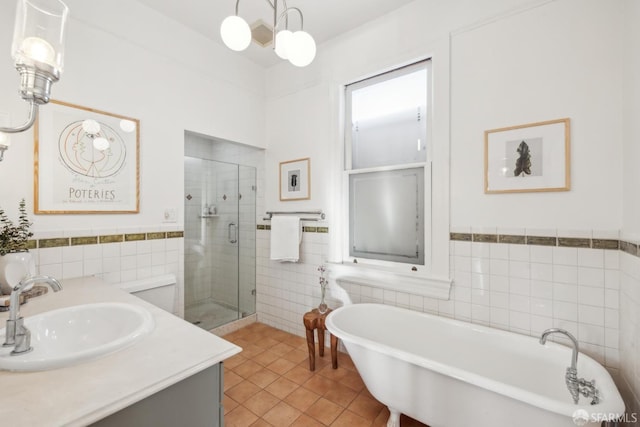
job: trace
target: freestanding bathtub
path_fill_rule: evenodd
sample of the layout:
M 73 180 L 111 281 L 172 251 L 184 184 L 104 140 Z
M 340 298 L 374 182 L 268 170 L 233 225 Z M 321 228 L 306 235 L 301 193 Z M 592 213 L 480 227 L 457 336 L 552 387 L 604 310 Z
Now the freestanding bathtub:
M 596 361 L 583 354 L 578 357 L 578 376 L 587 380 L 595 379 L 601 398 L 600 403 L 592 406 L 587 398 L 581 397 L 578 405 L 574 404 L 565 384 L 565 370 L 571 364 L 572 349 L 556 343 L 540 344 L 537 338 L 381 304 L 353 304 L 336 309 L 326 318 L 326 325 L 330 332 L 341 339 L 371 394 L 389 408 L 391 414 L 387 427 L 399 427 L 402 413 L 434 427 L 509 427 L 573 427 L 577 425 L 600 426 L 602 421 L 618 418 L 624 414 L 624 403 L 608 372 Z

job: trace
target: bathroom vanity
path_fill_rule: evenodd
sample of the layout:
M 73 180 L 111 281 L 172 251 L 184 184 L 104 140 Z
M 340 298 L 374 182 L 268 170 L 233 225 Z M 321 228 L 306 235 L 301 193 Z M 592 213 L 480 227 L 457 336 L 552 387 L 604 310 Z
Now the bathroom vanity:
M 64 290 L 35 298 L 21 306 L 20 313 L 24 318 L 63 307 L 104 302 L 118 302 L 142 306 L 152 314 L 155 324 L 152 332 L 131 346 L 92 360 L 80 362 L 68 367 L 32 372 L 0 371 L 0 417 L 13 427 L 78 426 L 156 427 L 181 425 L 193 427 L 223 426 L 222 389 L 223 377 L 222 362 L 229 357 L 240 352 L 241 348 L 195 326 L 97 278 L 89 277 L 61 281 Z M 0 325 L 4 325 L 8 313 L 0 313 Z

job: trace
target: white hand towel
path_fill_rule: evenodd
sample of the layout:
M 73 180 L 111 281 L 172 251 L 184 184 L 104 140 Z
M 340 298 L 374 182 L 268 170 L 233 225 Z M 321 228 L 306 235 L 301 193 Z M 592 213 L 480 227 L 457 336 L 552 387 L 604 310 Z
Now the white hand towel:
M 284 262 L 299 262 L 299 249 L 302 238 L 302 232 L 300 218 L 293 216 L 274 216 L 271 220 L 271 260 L 276 260 Z

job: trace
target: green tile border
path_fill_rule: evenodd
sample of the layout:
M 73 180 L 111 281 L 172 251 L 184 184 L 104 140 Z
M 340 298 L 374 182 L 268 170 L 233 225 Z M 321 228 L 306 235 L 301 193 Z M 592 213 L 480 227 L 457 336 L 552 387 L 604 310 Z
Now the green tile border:
M 73 237 L 69 240 L 71 240 L 71 246 L 81 245 L 85 245 L 98 244 L 98 236 L 88 236 L 86 237 Z
M 319 233 L 324 234 L 329 233 L 329 227 L 315 226 L 303 226 L 302 228 L 304 233 Z M 262 231 L 270 231 L 271 229 L 271 225 L 267 224 L 257 224 L 255 229 Z
M 125 242 L 134 241 L 139 241 L 146 240 L 146 234 L 144 233 L 132 233 L 130 234 L 124 234 L 124 238 Z
M 609 239 L 586 238 L 564 237 L 540 236 L 510 235 L 479 233 L 466 233 L 450 232 L 450 241 L 485 243 L 518 244 L 523 244 L 539 246 L 561 247 L 574 248 L 588 248 L 610 250 L 620 250 L 628 253 L 632 255 L 640 257 L 640 244 L 628 242 L 623 240 Z
M 65 247 L 70 246 L 89 245 L 115 243 L 165 239 L 174 238 L 184 238 L 184 231 L 172 231 L 168 232 L 162 231 L 157 232 L 135 233 L 87 236 L 71 237 L 48 238 L 28 241 L 28 249 L 39 249 Z

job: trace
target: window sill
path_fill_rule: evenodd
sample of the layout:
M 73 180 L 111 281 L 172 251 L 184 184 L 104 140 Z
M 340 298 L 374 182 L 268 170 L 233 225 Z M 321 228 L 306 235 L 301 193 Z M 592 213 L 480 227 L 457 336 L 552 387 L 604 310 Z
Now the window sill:
M 338 283 L 344 282 L 367 286 L 439 299 L 444 300 L 449 300 L 452 279 L 432 276 L 416 272 L 410 273 L 381 268 L 369 265 L 329 263 L 327 266 L 333 279 Z

